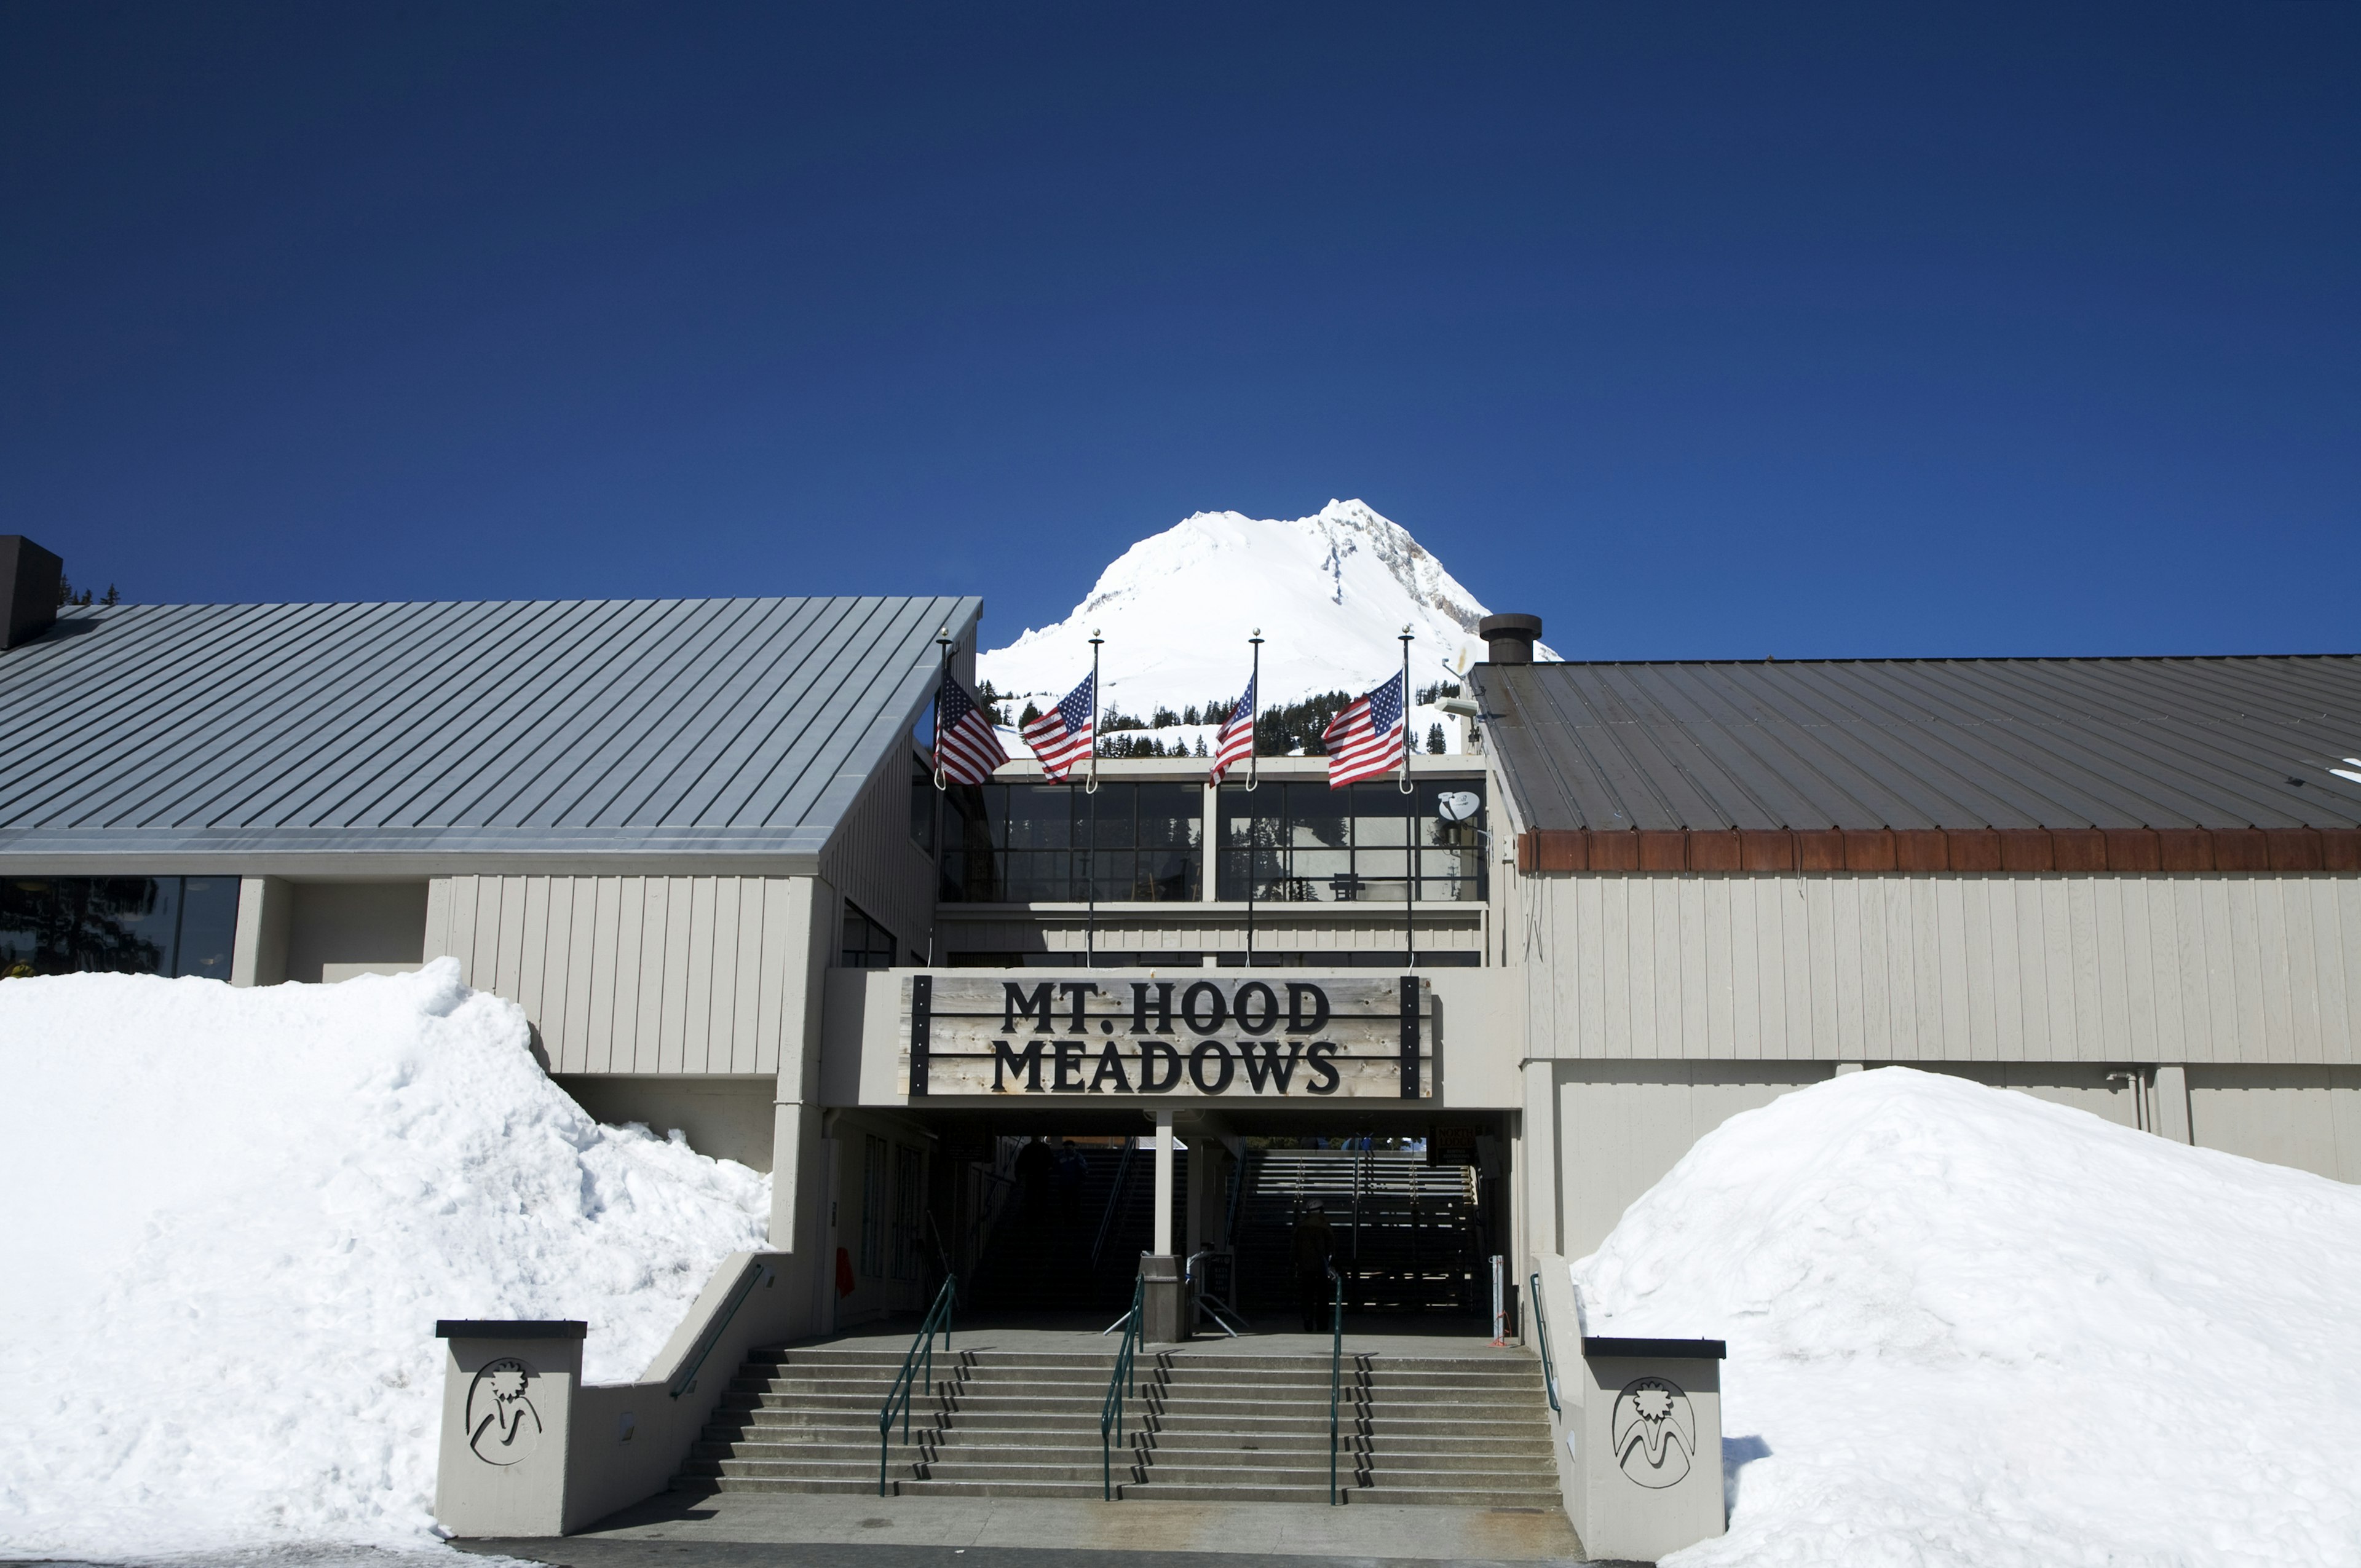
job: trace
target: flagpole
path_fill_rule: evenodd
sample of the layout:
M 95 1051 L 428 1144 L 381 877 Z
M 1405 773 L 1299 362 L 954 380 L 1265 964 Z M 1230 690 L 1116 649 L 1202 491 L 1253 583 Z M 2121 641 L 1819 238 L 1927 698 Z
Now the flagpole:
M 1094 627 L 1090 642 L 1093 649 L 1093 672 L 1091 683 L 1092 719 L 1092 740 L 1084 792 L 1089 801 L 1088 828 L 1089 839 L 1084 857 L 1087 905 L 1085 950 L 1085 970 L 1094 969 L 1096 811 L 1095 795 L 1099 788 L 1097 762 L 1100 745 L 1097 728 L 1100 707 L 1099 681 L 1101 636 Z
M 934 763 L 933 783 L 939 793 L 947 792 L 947 777 L 941 766 L 942 750 L 941 718 L 943 688 L 949 678 L 949 666 L 951 646 L 947 623 L 939 628 L 937 640 L 940 652 L 940 667 L 934 698 L 933 736 Z
M 1264 640 L 1257 626 L 1250 637 L 1252 662 L 1249 685 L 1246 694 L 1249 739 L 1248 774 L 1244 789 L 1250 795 L 1257 786 L 1258 740 L 1259 652 Z M 1246 817 L 1246 872 L 1247 910 L 1246 934 L 1246 968 L 1253 968 L 1257 889 L 1256 861 L 1258 818 L 1250 803 Z
M 1398 788 L 1404 798 L 1405 822 L 1405 944 L 1406 967 L 1415 967 L 1414 907 L 1418 853 L 1414 787 L 1411 776 L 1412 719 L 1411 679 L 1411 644 L 1414 638 L 1411 628 L 1406 624 L 1399 637 L 1402 647 L 1402 740 L 1401 772 Z

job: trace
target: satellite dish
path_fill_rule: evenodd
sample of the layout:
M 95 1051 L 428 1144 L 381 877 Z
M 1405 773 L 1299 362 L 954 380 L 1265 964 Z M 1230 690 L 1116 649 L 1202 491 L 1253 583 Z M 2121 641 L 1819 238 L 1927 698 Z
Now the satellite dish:
M 1446 822 L 1457 823 L 1471 820 L 1482 808 L 1481 797 L 1474 792 L 1455 791 L 1442 794 L 1437 800 L 1438 816 Z

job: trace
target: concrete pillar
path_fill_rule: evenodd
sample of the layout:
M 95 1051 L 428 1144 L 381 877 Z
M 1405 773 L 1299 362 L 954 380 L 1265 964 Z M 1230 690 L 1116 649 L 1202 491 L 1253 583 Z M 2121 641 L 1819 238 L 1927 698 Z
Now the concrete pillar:
M 241 882 L 232 960 L 231 984 L 243 987 L 276 985 L 285 981 L 293 892 L 291 884 L 278 877 L 246 877 Z
M 2152 1126 L 2158 1135 L 2184 1144 L 2194 1143 L 2186 1069 L 2182 1064 L 2160 1064 L 2156 1068 L 2153 1087 L 2156 1113 Z
M 1154 1167 L 1153 1253 L 1166 1256 L 1173 1253 L 1171 1214 L 1174 1183 L 1173 1112 L 1160 1109 L 1155 1113 Z
M 1522 1161 L 1521 1179 L 1526 1211 L 1525 1244 L 1532 1255 L 1563 1253 L 1559 1185 L 1562 1153 L 1557 1146 L 1558 1118 L 1553 1061 L 1546 1059 L 1527 1060 L 1523 1069 L 1523 1102 L 1519 1153 Z

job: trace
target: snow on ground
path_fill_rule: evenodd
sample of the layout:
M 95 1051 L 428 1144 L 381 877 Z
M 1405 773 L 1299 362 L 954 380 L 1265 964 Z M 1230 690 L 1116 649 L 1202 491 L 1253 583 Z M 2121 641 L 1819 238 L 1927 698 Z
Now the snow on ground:
M 2073 1110 L 1946 1077 L 1892 1068 L 1837 1078 L 1730 1120 L 1630 1209 L 1598 1253 L 1573 1266 L 1593 1332 L 1726 1337 L 1724 1449 L 1734 1504 L 1730 1535 L 1675 1555 L 1677 1568 L 1846 1564 L 1850 1568 L 2056 1568 L 2061 1564 L 2352 1564 L 2361 1554 L 2361 1190 L 2301 1172 L 2171 1143 Z
M 431 1334 L 437 1317 L 583 1317 L 590 1322 L 586 1374 L 595 1381 L 636 1376 L 726 1252 L 763 1245 L 768 1179 L 640 1130 L 600 1127 L 540 1072 L 519 1008 L 461 985 L 456 963 L 444 959 L 413 975 L 241 991 L 206 980 L 91 975 L 0 981 L 0 1097 L 12 1109 L 0 1152 L 0 1552 L 114 1557 L 346 1542 L 398 1548 L 429 1546 L 443 1349 Z
M 1045 709 L 1090 673 L 1092 630 L 1103 630 L 1101 704 L 1146 719 L 1159 704 L 1174 711 L 1237 698 L 1251 665 L 1248 634 L 1258 628 L 1265 637 L 1258 707 L 1266 708 L 1335 690 L 1359 694 L 1401 668 L 1400 628 L 1412 627 L 1412 691 L 1446 680 L 1485 654 L 1475 626 L 1488 610 L 1405 530 L 1358 500 L 1333 500 L 1316 515 L 1294 520 L 1256 520 L 1233 511 L 1197 514 L 1137 543 L 1109 565 L 1068 620 L 981 654 L 977 668 L 1016 713 L 1028 696 Z M 1436 708 L 1417 707 L 1411 719 L 1421 742 L 1438 720 L 1455 746 L 1457 727 Z

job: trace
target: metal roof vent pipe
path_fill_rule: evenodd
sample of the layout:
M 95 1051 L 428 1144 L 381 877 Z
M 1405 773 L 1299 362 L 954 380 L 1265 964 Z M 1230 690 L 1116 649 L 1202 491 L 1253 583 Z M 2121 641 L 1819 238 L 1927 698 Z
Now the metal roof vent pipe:
M 0 613 L 5 613 L 5 627 L 0 627 L 0 651 L 15 647 L 30 640 L 54 622 L 63 577 L 61 558 L 21 535 L 0 534 Z
M 1477 632 L 1488 643 L 1488 662 L 1495 665 L 1522 665 L 1533 663 L 1533 649 L 1542 633 L 1543 622 L 1540 617 L 1522 614 L 1499 614 L 1485 617 L 1479 622 Z

